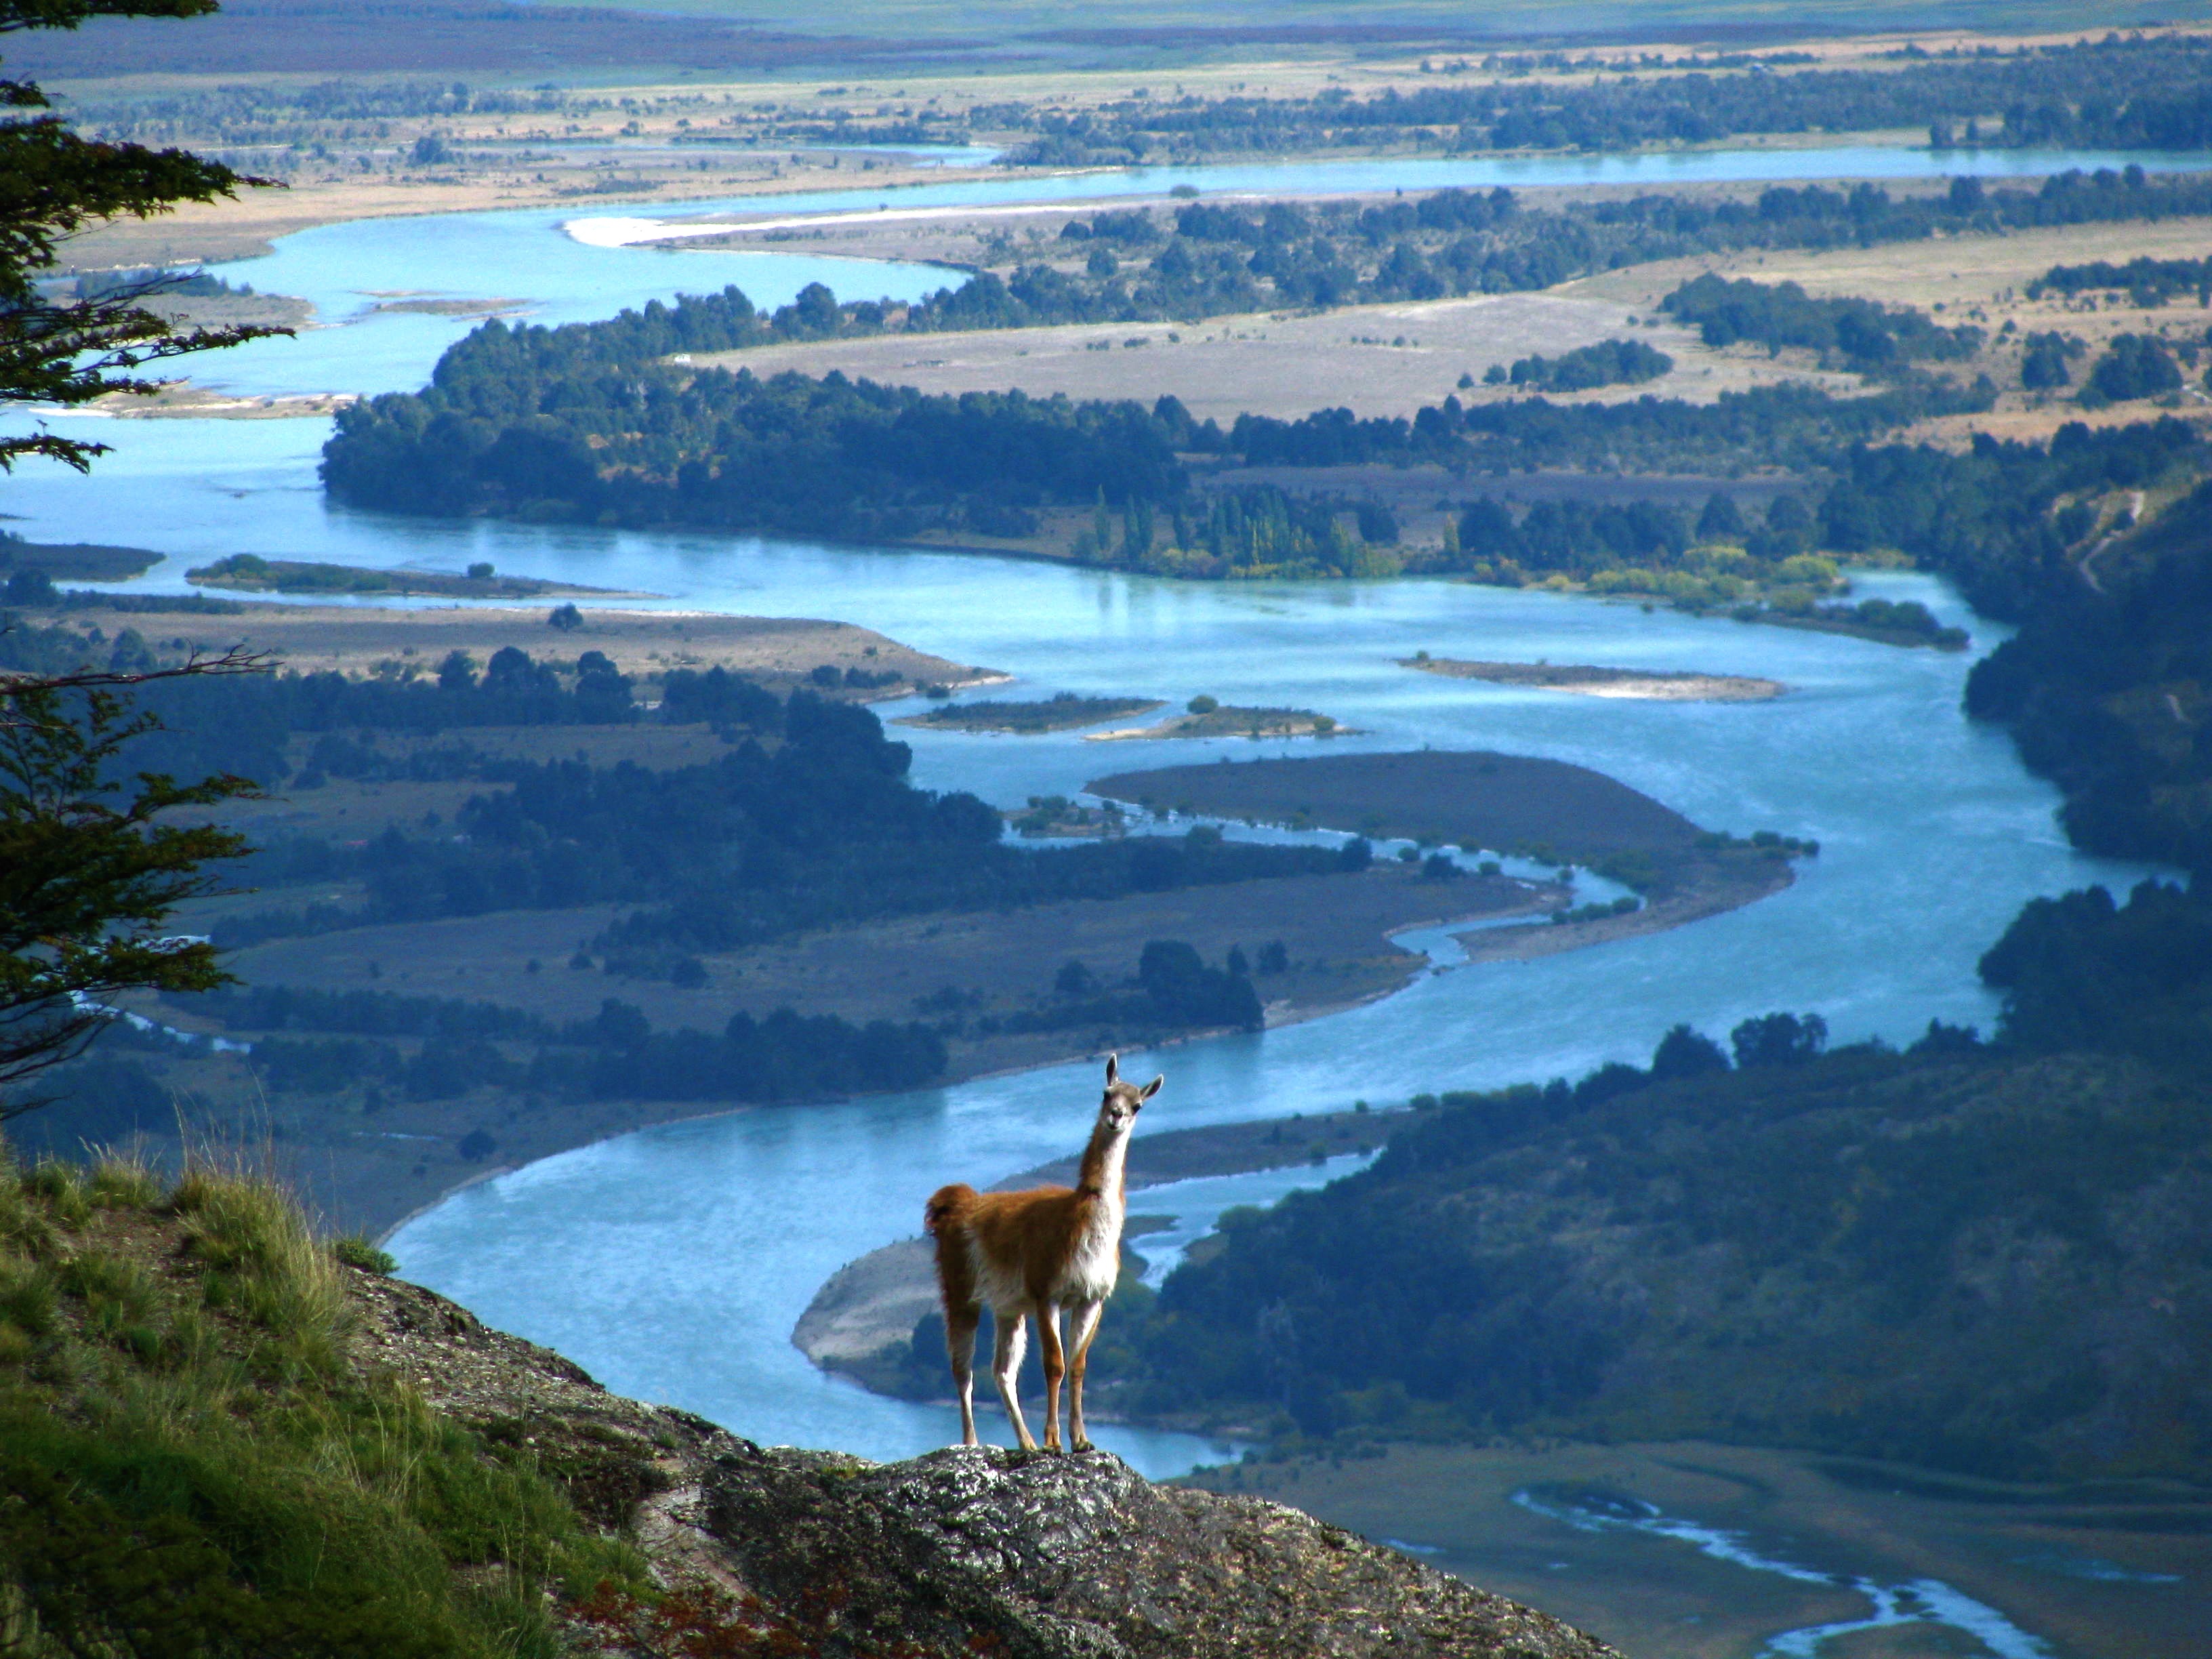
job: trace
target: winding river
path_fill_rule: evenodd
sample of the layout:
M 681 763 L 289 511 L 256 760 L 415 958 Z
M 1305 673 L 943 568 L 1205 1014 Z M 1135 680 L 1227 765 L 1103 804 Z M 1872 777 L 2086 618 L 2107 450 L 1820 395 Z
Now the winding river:
M 986 558 L 676 533 L 402 520 L 329 507 L 313 476 L 325 420 L 103 422 L 114 449 L 88 480 L 36 465 L 9 480 L 8 509 L 33 540 L 129 542 L 176 555 L 135 587 L 178 590 L 185 564 L 229 551 L 454 569 L 479 558 L 515 572 L 660 593 L 672 608 L 847 618 L 930 651 L 1014 672 L 1025 691 L 1133 692 L 1315 707 L 1370 733 L 1339 747 L 1489 747 L 1563 757 L 1608 773 L 1711 826 L 1818 837 L 1824 850 L 1785 893 L 1689 928 L 1535 961 L 1448 967 L 1381 1003 L 1263 1035 L 1202 1041 L 1128 1062 L 1169 1075 L 1146 1127 L 1161 1129 L 1577 1073 L 1611 1059 L 1640 1060 L 1678 1019 L 1714 1033 L 1766 1009 L 1820 1010 L 1839 1038 L 1911 1039 L 1929 1018 L 1990 1023 L 1973 963 L 2027 896 L 2148 872 L 2076 855 L 2052 823 L 2053 792 L 2022 771 L 2008 738 L 1960 717 L 1964 673 L 1998 635 L 1929 578 L 1885 574 L 1862 591 L 1919 599 L 1974 632 L 1975 651 L 1948 655 L 1562 597 L 1434 582 L 1189 585 Z M 988 1179 L 1066 1152 L 1084 1133 L 1097 1083 L 1090 1063 L 843 1104 L 757 1110 L 661 1127 L 556 1157 L 472 1187 L 406 1224 L 392 1243 L 404 1270 L 503 1327 L 563 1350 L 619 1390 L 684 1406 L 757 1438 L 899 1457 L 946 1441 L 948 1413 L 877 1398 L 813 1371 L 787 1339 L 811 1292 L 840 1263 L 915 1230 L 921 1198 L 945 1179 Z M 230 275 L 313 300 L 327 325 L 194 365 L 209 384 L 257 393 L 414 387 L 465 321 L 372 308 L 394 295 L 429 292 L 514 301 L 538 320 L 563 321 L 733 280 L 770 305 L 818 278 L 844 292 L 916 295 L 946 281 L 945 271 L 780 253 L 721 254 L 599 246 L 562 231 L 577 211 L 531 210 L 337 225 L 300 234 Z M 1354 163 L 963 180 L 897 191 L 900 205 L 1111 196 L 1189 182 L 1207 191 L 1572 182 L 2040 172 L 2129 157 L 1774 149 L 1637 158 Z M 1766 676 L 1791 689 L 1766 704 L 1635 703 L 1437 678 L 1395 666 L 1420 647 L 1444 657 L 1573 661 Z M 1120 761 L 1067 736 L 1018 738 L 913 731 L 917 780 L 1004 801 L 1079 787 Z M 1191 1437 L 1109 1430 L 1100 1439 L 1157 1475 L 1218 1454 Z M 866 207 L 880 191 L 754 202 L 754 208 Z M 1282 748 L 1239 740 L 1188 746 L 1188 759 L 1243 758 Z M 684 204 L 686 216 L 750 204 Z

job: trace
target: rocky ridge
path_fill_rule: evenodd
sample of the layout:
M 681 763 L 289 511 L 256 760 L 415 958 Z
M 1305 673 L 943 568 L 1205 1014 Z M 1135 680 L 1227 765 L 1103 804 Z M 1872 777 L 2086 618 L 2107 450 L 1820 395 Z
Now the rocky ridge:
M 654 1602 L 604 1590 L 567 1610 L 579 1643 L 605 1655 L 822 1655 L 836 1659 L 1269 1659 L 1444 1656 L 1473 1659 L 1610 1659 L 1613 1650 L 1550 1617 L 1485 1592 L 1279 1504 L 1152 1485 L 1111 1455 L 1039 1455 L 953 1448 L 896 1464 L 749 1443 L 692 1415 L 612 1395 L 561 1355 L 487 1328 L 459 1307 L 420 1287 L 361 1273 L 357 1361 L 410 1382 L 429 1406 L 490 1440 L 528 1449 L 593 1523 L 633 1536 L 667 1594 Z

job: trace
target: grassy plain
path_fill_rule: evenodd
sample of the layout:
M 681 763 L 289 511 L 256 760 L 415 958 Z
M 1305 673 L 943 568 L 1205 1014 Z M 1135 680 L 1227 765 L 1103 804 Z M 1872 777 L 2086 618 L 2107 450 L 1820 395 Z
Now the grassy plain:
M 1200 1473 L 1189 1484 L 1285 1502 L 1371 1538 L 1414 1547 L 1425 1560 L 1500 1593 L 1540 1604 L 1642 1659 L 1752 1659 L 1779 1632 L 1868 1616 L 1868 1599 L 1835 1583 L 1796 1581 L 1705 1556 L 1687 1542 L 1614 1529 L 1578 1529 L 1513 1502 L 1514 1492 L 1549 1487 L 1633 1498 L 1825 1572 L 1868 1576 L 1884 1585 L 1938 1578 L 2057 1643 L 2068 1659 L 2187 1659 L 2202 1651 L 2211 1510 L 2203 1492 L 2149 1482 L 2083 1488 L 2008 1486 L 1784 1450 L 1686 1443 L 1465 1447 L 1395 1445 L 1374 1460 L 1303 1457 Z M 1851 1659 L 1950 1659 L 1989 1651 L 1952 1627 L 1923 1622 L 1846 1638 L 1820 1650 Z
M 1511 394 L 1457 386 L 1461 378 L 1537 353 L 1552 354 L 1622 335 L 1627 313 L 1617 304 L 1531 293 L 1343 308 L 1315 313 L 1253 313 L 1183 324 L 1147 323 L 908 335 L 769 347 L 695 360 L 765 374 L 788 369 L 817 375 L 829 371 L 937 392 L 1021 390 L 1031 395 L 1152 401 L 1173 394 L 1198 418 L 1231 425 L 1241 412 L 1295 418 L 1322 407 L 1347 406 L 1360 416 L 1407 416 L 1452 394 L 1468 404 L 1498 400 Z M 1705 349 L 1689 331 L 1667 325 L 1633 332 L 1678 360 L 1671 374 L 1643 385 L 1554 396 L 1553 401 L 1602 401 L 1648 394 L 1711 401 L 1723 392 L 1793 379 L 1856 384 L 1853 379 Z
M 722 667 L 782 689 L 802 682 L 817 666 L 902 673 L 909 685 L 884 695 L 904 695 L 914 684 L 986 684 L 1004 678 L 990 669 L 956 664 L 848 623 L 802 618 L 761 618 L 698 612 L 583 609 L 581 625 L 569 631 L 550 628 L 542 606 L 418 608 L 256 604 L 241 614 L 210 616 L 184 611 L 143 613 L 131 623 L 145 635 L 216 649 L 239 643 L 272 653 L 291 670 L 401 678 L 434 672 L 449 651 L 462 650 L 481 664 L 502 647 L 513 646 L 538 658 L 573 659 L 586 650 L 601 651 L 623 673 L 653 679 L 673 669 Z M 55 620 L 80 628 L 115 628 L 115 613 L 88 610 L 62 612 Z

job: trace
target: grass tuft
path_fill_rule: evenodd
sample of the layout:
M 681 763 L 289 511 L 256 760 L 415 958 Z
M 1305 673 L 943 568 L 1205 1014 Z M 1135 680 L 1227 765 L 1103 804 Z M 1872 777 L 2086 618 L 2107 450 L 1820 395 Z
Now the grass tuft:
M 88 1178 L 43 1164 L 21 1176 L 0 1151 L 0 1650 L 104 1656 L 285 1654 L 289 1659 L 554 1659 L 565 1651 L 553 1610 L 606 1585 L 631 1598 L 658 1596 L 635 1552 L 597 1533 L 536 1456 L 523 1456 L 434 1412 L 406 1384 L 347 1364 L 349 1273 L 280 1188 L 248 1173 L 196 1166 L 164 1200 L 137 1167 L 110 1163 Z M 47 1259 L 33 1258 L 22 1241 L 52 1239 L 58 1228 L 78 1234 Z
M 110 1209 L 152 1211 L 160 1204 L 162 1196 L 161 1181 L 141 1158 L 111 1154 L 102 1157 L 92 1168 L 88 1185 L 88 1195 L 94 1206 Z
M 202 1292 L 208 1305 L 237 1311 L 270 1334 L 281 1359 L 328 1371 L 339 1363 L 351 1310 L 337 1261 L 317 1241 L 298 1206 L 274 1182 L 247 1174 L 202 1167 L 190 1170 L 169 1197 L 169 1206 L 182 1220 L 187 1250 L 210 1267 Z

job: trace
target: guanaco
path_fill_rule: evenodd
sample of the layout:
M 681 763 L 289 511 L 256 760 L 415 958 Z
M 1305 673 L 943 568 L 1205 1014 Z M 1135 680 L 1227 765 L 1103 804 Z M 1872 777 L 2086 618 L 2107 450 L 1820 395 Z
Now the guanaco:
M 950 1362 L 958 1395 L 964 1446 L 978 1445 L 972 1395 L 973 1351 L 982 1306 L 988 1304 L 994 1316 L 994 1380 L 1022 1449 L 1038 1449 L 1020 1409 L 1017 1389 L 1030 1319 L 1036 1324 L 1048 1392 L 1044 1449 L 1060 1450 L 1059 1407 L 1063 1373 L 1070 1376 L 1069 1444 L 1075 1452 L 1092 1449 L 1084 1427 L 1084 1383 L 1088 1351 L 1118 1275 L 1125 1207 L 1125 1153 L 1139 1109 L 1163 1086 L 1162 1076 L 1139 1088 L 1119 1079 L 1117 1055 L 1106 1061 L 1104 1093 L 1074 1188 L 1046 1187 L 1027 1191 L 980 1194 L 966 1184 L 946 1185 L 929 1198 L 925 1223 L 933 1238 Z M 1058 1316 L 1067 1310 L 1072 1358 L 1064 1364 Z

